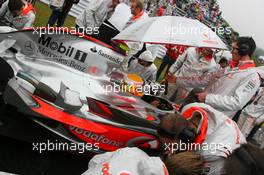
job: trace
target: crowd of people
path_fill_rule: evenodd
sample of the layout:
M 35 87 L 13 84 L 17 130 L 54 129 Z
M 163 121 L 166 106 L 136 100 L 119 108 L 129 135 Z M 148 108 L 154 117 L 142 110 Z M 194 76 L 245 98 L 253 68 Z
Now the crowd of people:
M 84 175 L 104 174 L 163 175 L 170 174 L 185 175 L 208 174 L 215 175 L 226 174 L 261 175 L 264 171 L 264 164 L 262 159 L 264 154 L 263 150 L 249 143 L 252 133 L 263 126 L 264 116 L 264 70 L 263 66 L 256 67 L 252 57 L 256 47 L 254 39 L 250 37 L 241 37 L 234 35 L 231 46 L 230 59 L 223 55 L 217 56 L 218 50 L 204 47 L 198 48 L 168 44 L 166 45 L 156 45 L 139 43 L 125 42 L 130 49 L 129 58 L 124 61 L 122 66 L 127 72 L 138 74 L 147 82 L 153 82 L 167 85 L 167 89 L 163 97 L 179 105 L 179 113 L 160 116 L 160 123 L 157 130 L 157 134 L 161 142 L 161 149 L 159 157 L 151 157 L 138 148 L 125 148 L 112 152 L 96 155 L 89 163 L 89 167 Z M 99 33 L 91 33 L 87 34 L 109 44 L 113 37 L 133 23 L 147 18 L 156 9 L 155 14 L 159 16 L 166 15 L 177 15 L 174 6 L 186 11 L 187 17 L 198 18 L 202 23 L 205 19 L 217 26 L 222 24 L 223 20 L 218 6 L 214 0 L 202 0 L 190 3 L 183 0 L 154 2 L 150 1 L 143 2 L 139 0 L 131 0 L 129 3 L 117 0 L 91 0 L 85 9 L 76 19 L 76 28 L 98 28 Z M 31 26 L 35 18 L 35 10 L 30 4 L 20 0 L 9 0 L 2 4 L 0 11 L 0 17 L 12 22 L 14 27 L 18 29 Z M 47 25 L 53 25 L 57 22 L 57 26 L 62 26 L 72 5 L 78 3 L 78 0 L 68 1 L 57 1 L 51 4 L 52 13 Z M 182 143 L 192 145 L 183 149 L 175 149 L 171 147 Z M 155 62 L 156 58 L 161 59 L 161 64 L 158 68 Z M 197 145 L 207 145 L 207 147 L 197 149 Z
M 146 9 L 150 14 L 151 15 L 155 16 L 158 10 L 159 13 L 162 12 L 166 15 L 176 16 L 180 14 L 177 14 L 177 8 L 181 9 L 182 11 L 186 12 L 186 17 L 189 17 L 195 19 L 199 19 L 202 23 L 205 20 L 212 22 L 213 25 L 219 25 L 219 24 L 222 20 L 221 12 L 219 6 L 215 0 L 207 0 L 189 1 L 185 0 L 165 1 L 158 1 L 155 7 L 155 5 L 154 1 L 149 0 L 151 1 L 144 2 L 146 3 Z
M 160 16 L 164 15 L 177 16 L 183 16 L 194 19 L 198 19 L 199 21 L 208 25 L 215 31 L 217 32 L 216 29 L 230 27 L 225 21 L 223 17 L 222 18 L 222 13 L 218 4 L 216 0 L 198 0 L 194 1 L 180 0 L 175 0 L 171 1 L 165 0 L 161 1 L 147 0 L 149 1 L 144 1 L 145 3 L 146 10 L 150 16 Z M 222 37 L 229 43 L 231 42 L 231 36 L 230 34 L 222 33 L 217 33 Z
M 197 19 L 204 23 L 211 26 L 213 30 L 223 27 L 224 28 L 230 27 L 228 25 L 222 17 L 222 13 L 216 0 L 201 0 L 197 1 L 177 0 L 170 1 L 166 0 L 159 1 L 149 0 L 145 0 L 144 3 L 144 8 L 146 12 L 149 16 L 160 16 L 167 15 L 174 16 L 183 15 L 189 18 Z M 5 16 L 5 21 L 8 21 L 12 27 L 20 29 L 32 26 L 35 20 L 36 16 L 36 12 L 31 4 L 23 0 L 12 0 L 9 2 L 17 5 L 10 5 L 10 10 L 14 11 L 18 11 L 21 13 L 17 14 L 9 15 L 5 13 L 8 8 L 6 8 L 9 0 L 3 1 L 0 2 L 0 5 L 3 4 L 2 10 L 0 12 L 0 16 Z M 74 4 L 78 4 L 80 0 L 50 0 L 49 6 L 51 10 L 51 14 L 47 22 L 46 26 L 53 26 L 56 24 L 57 27 L 62 27 L 67 17 L 69 12 Z M 113 13 L 114 6 L 109 8 L 108 6 L 110 2 L 106 2 L 102 3 L 104 7 L 95 6 L 89 8 L 95 8 L 99 7 L 99 9 L 109 10 L 109 14 L 111 15 L 111 10 L 108 9 L 111 8 Z M 227 42 L 231 42 L 231 35 L 223 33 L 224 34 L 220 34 Z M 76 24 L 78 26 L 81 24 L 80 19 L 83 15 L 92 16 L 86 13 L 85 13 L 81 16 L 77 17 Z M 185 14 L 179 14 L 177 9 L 181 9 Z M 97 11 L 97 14 L 101 13 L 106 14 L 102 11 Z M 22 7 L 22 4 L 26 4 L 27 7 Z M 22 21 L 17 18 L 23 18 Z M 103 20 L 99 18 L 94 20 Z M 101 4 L 100 0 L 97 4 Z M 122 9 L 123 11 L 126 9 Z

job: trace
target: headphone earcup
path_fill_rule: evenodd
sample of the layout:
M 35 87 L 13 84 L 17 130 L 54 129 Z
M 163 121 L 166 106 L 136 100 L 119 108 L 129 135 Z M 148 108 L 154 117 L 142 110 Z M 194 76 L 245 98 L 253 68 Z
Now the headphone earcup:
M 196 135 L 194 129 L 190 128 L 184 128 L 182 132 L 181 132 L 179 136 L 180 140 L 181 140 L 185 143 L 193 143 L 195 141 Z
M 238 50 L 238 54 L 242 56 L 248 55 L 250 50 L 250 46 L 246 44 L 242 44 L 239 48 Z

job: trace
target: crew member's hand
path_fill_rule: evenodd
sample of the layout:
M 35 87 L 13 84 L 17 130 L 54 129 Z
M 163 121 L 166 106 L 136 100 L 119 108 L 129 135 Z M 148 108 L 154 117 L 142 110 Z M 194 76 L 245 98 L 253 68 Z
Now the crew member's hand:
M 207 95 L 209 93 L 205 92 L 200 92 L 202 93 L 196 93 L 197 97 L 198 98 L 200 102 L 204 103 Z

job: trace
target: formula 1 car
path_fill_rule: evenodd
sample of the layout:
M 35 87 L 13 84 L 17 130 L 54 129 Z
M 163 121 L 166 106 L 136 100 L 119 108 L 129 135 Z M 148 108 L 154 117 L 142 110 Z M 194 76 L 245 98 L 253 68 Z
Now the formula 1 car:
M 146 94 L 140 97 L 134 95 L 118 86 L 121 82 L 127 78 L 126 74 L 122 71 L 118 71 L 110 64 L 99 59 L 96 64 L 83 64 L 85 72 L 71 65 L 69 60 L 65 60 L 61 62 L 54 59 L 64 59 L 56 57 L 52 60 L 48 57 L 27 55 L 19 50 L 16 41 L 11 37 L 6 37 L 14 32 L 9 33 L 5 33 L 5 39 L 0 44 L 0 63 L 2 87 L 0 90 L 2 94 L 4 102 L 17 108 L 20 113 L 25 114 L 31 120 L 60 136 L 74 143 L 90 143 L 95 144 L 100 148 L 93 151 L 98 152 L 111 151 L 128 146 L 136 146 L 148 149 L 158 150 L 160 145 L 156 130 L 160 120 L 159 115 L 169 113 L 175 113 L 173 105 L 169 102 L 159 97 Z M 80 55 L 82 51 L 75 50 L 75 57 L 77 54 L 79 62 L 84 57 Z M 57 48 L 58 51 L 63 51 L 62 46 L 66 47 L 65 43 L 57 44 L 61 49 Z M 55 44 L 49 43 L 49 48 L 55 48 Z M 43 39 L 44 45 L 52 41 Z M 84 60 L 89 62 L 87 54 Z M 70 53 L 71 52 L 71 48 L 68 48 Z M 16 36 L 20 34 L 15 32 Z M 103 46 L 95 46 L 98 48 Z

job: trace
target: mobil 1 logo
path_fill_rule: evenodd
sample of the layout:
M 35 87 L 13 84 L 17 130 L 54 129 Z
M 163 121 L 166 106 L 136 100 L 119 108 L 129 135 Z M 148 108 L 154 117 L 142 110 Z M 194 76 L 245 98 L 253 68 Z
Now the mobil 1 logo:
M 41 36 L 38 41 L 38 43 L 42 46 L 43 46 L 48 49 L 49 49 L 54 52 L 57 52 L 66 56 L 74 59 L 83 63 L 84 63 L 88 55 L 87 53 L 75 48 L 75 47 L 70 46 L 66 46 L 62 43 L 64 42 L 58 42 L 52 39 L 52 37 L 48 36 L 47 38 L 45 35 L 41 35 Z
M 87 53 L 83 52 L 84 51 L 77 50 L 75 55 L 74 58 L 74 59 L 84 63 L 87 57 Z

